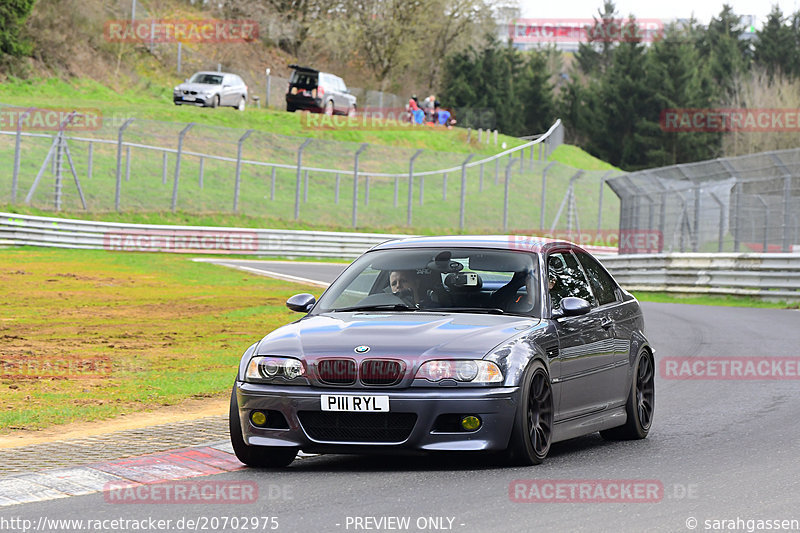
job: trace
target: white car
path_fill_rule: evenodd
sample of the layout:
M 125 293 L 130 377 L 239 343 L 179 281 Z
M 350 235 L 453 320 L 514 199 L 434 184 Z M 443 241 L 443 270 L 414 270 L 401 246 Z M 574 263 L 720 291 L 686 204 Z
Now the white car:
M 225 106 L 234 107 L 241 111 L 245 109 L 248 91 L 248 87 L 238 75 L 220 72 L 201 71 L 196 73 L 184 83 L 175 87 L 173 91 L 173 100 L 175 105 L 189 104 L 189 105 L 214 107 Z

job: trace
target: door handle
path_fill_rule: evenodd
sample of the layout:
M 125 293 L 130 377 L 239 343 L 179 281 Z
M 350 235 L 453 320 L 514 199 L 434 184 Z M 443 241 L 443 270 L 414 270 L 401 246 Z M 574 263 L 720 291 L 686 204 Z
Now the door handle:
M 605 317 L 607 318 L 602 318 L 600 322 L 601 327 L 605 329 L 608 329 L 613 326 L 613 321 L 609 318 Z

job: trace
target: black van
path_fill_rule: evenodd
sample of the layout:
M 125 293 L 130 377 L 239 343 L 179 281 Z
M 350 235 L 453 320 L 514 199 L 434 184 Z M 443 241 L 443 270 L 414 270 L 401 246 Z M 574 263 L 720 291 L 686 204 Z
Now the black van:
M 318 113 L 348 115 L 356 114 L 356 97 L 351 94 L 341 78 L 332 74 L 296 65 L 288 65 L 294 70 L 290 79 L 286 97 L 287 111 L 306 110 Z

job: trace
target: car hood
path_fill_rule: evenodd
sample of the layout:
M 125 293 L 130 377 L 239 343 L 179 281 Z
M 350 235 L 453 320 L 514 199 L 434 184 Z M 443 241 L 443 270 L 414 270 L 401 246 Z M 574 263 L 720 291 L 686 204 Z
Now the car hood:
M 369 346 L 369 351 L 363 357 L 402 357 L 408 359 L 429 359 L 436 356 L 451 358 L 479 358 L 489 353 L 492 349 L 524 331 L 536 326 L 541 320 L 535 318 L 504 315 L 456 314 L 425 312 L 384 313 L 378 312 L 339 312 L 309 316 L 274 331 L 262 339 L 257 348 L 258 355 L 281 355 L 299 357 L 339 356 L 360 357 L 355 351 L 356 346 Z
M 197 92 L 218 90 L 223 86 L 215 84 L 189 83 L 183 83 L 178 85 L 178 89 L 184 91 L 197 91 Z

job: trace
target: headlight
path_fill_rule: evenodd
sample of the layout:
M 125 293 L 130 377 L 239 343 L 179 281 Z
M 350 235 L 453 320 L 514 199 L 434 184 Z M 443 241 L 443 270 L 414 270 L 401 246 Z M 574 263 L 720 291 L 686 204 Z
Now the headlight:
M 417 372 L 415 378 L 436 382 L 446 379 L 451 379 L 459 382 L 482 383 L 497 383 L 503 381 L 503 376 L 498 366 L 493 362 L 481 360 L 435 360 L 424 363 Z
M 250 359 L 247 368 L 245 376 L 246 381 L 253 382 L 294 383 L 306 383 L 305 377 L 305 368 L 302 362 L 295 358 L 268 356 L 258 356 Z
M 181 92 L 181 88 L 178 86 L 176 86 L 173 90 L 173 92 Z

